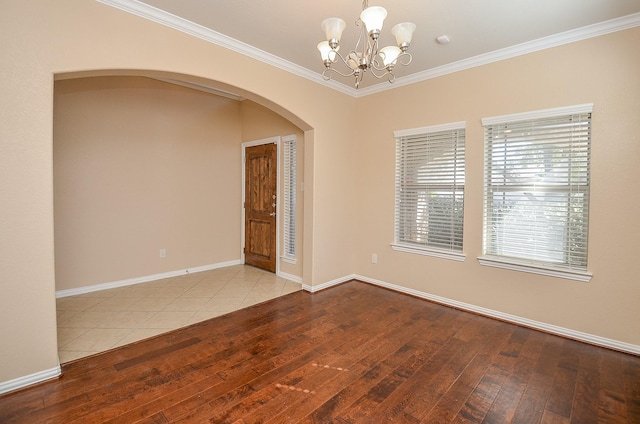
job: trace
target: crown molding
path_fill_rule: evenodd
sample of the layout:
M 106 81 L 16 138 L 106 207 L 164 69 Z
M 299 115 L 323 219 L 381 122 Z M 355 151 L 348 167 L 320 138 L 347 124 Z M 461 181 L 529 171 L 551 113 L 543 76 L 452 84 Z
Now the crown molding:
M 136 0 L 95 0 L 104 4 L 169 27 L 244 55 L 351 96 L 358 98 L 450 74 L 507 59 L 591 38 L 640 26 L 640 13 L 636 13 L 523 43 L 458 61 L 396 79 L 393 84 L 382 82 L 365 88 L 357 89 L 333 80 L 326 81 L 319 72 L 315 72 L 225 35 Z
M 640 13 L 633 14 L 594 24 L 546 37 L 541 38 L 458 61 L 396 79 L 393 84 L 379 84 L 362 89 L 360 89 L 357 98 L 372 94 L 446 75 L 484 65 L 555 47 L 640 26 Z
M 321 74 L 298 65 L 218 32 L 136 0 L 95 0 L 98 2 L 177 30 L 203 40 L 231 50 L 314 82 L 326 85 L 345 94 L 353 95 L 354 89 L 333 81 L 325 82 Z

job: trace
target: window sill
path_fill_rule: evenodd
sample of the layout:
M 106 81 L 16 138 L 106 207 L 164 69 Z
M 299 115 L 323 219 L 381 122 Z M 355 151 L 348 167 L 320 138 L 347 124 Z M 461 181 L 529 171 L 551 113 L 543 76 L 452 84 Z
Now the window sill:
M 563 270 L 561 269 L 545 268 L 539 265 L 494 257 L 482 256 L 477 258 L 481 265 L 517 271 L 537 274 L 554 277 L 574 280 L 584 282 L 589 282 L 592 277 L 592 273 L 587 272 Z
M 294 258 L 284 256 L 281 256 L 281 261 L 287 263 L 292 264 L 296 264 L 298 259 Z
M 419 247 L 407 245 L 392 243 L 391 246 L 393 250 L 406 253 L 410 253 L 441 258 L 446 259 L 460 261 L 464 261 L 466 257 L 465 253 L 459 252 L 455 252 L 442 249 L 429 248 L 425 247 Z

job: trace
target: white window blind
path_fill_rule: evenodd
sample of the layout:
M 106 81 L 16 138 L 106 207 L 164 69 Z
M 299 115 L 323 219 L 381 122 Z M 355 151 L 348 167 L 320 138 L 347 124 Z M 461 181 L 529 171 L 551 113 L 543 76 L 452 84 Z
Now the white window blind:
M 296 237 L 296 222 L 295 218 L 296 210 L 296 140 L 295 136 L 283 137 L 284 154 L 283 152 L 284 195 L 283 199 L 284 207 L 283 228 L 284 246 L 284 258 L 295 259 L 296 253 L 296 245 L 295 241 Z
M 483 119 L 485 130 L 485 183 L 483 249 L 486 258 L 554 270 L 586 272 L 589 207 L 591 121 L 592 105 L 581 105 L 573 107 Z
M 465 122 L 454 123 L 395 132 L 396 142 L 395 247 L 409 247 L 414 249 L 441 250 L 452 252 L 462 252 L 463 244 L 463 223 L 465 172 Z

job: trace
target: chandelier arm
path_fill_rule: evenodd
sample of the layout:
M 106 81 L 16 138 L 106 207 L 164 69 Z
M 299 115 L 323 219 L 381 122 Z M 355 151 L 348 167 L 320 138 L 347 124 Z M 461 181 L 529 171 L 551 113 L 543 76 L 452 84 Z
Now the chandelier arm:
M 367 60 L 368 65 L 369 63 L 369 67 L 373 67 L 375 63 L 377 60 L 378 50 L 379 52 L 378 38 L 374 39 L 372 43 L 370 38 L 368 43 L 368 49 L 366 53 L 368 57 Z
M 378 79 L 382 79 L 386 77 L 389 74 L 393 74 L 393 70 L 390 70 L 386 68 L 380 69 L 379 69 L 371 67 L 369 69 L 371 73 L 374 77 Z M 383 73 L 376 73 L 376 71 L 379 71 Z
M 370 68 L 371 73 L 374 77 L 378 79 L 382 79 L 386 77 L 389 83 L 393 83 L 395 81 L 396 77 L 393 71 L 393 68 L 386 68 L 382 74 L 378 74 L 376 73 L 374 68 Z
M 324 80 L 328 81 L 332 79 L 333 68 L 324 68 L 326 69 L 322 72 L 322 76 Z
M 346 74 L 339 71 L 338 69 L 334 68 L 328 68 L 323 72 L 323 76 L 326 71 L 331 71 L 331 73 L 336 73 L 343 77 L 349 77 L 354 75 L 355 73 L 355 71 L 353 70 L 349 73 Z
M 398 63 L 404 66 L 408 66 L 412 61 L 412 56 L 410 53 L 406 52 L 402 52 L 396 59 L 396 63 Z
M 384 64 L 380 65 L 380 62 L 377 55 L 376 55 L 370 63 L 370 68 L 373 74 L 373 70 L 379 71 L 388 72 L 388 67 L 385 67 Z
M 362 40 L 364 39 L 366 41 L 367 47 L 368 49 L 369 45 L 369 38 L 364 23 L 360 20 L 362 19 L 358 18 L 355 23 L 356 27 L 359 27 L 360 29 L 357 41 L 353 50 L 351 51 L 356 52 L 360 49 L 360 44 L 362 43 L 364 44 Z M 363 46 L 363 50 L 364 52 L 364 48 Z
M 408 66 L 412 61 L 412 55 L 409 53 L 403 51 L 396 59 L 392 64 L 386 66 L 380 64 L 377 56 L 371 63 L 371 69 L 373 74 L 376 75 L 372 70 L 381 71 L 386 71 L 382 76 L 386 75 L 388 73 L 393 73 L 393 69 L 395 65 L 399 64 L 403 66 Z
M 334 50 L 330 53 L 335 55 L 334 59 L 329 67 L 327 67 L 323 73 L 323 76 L 326 71 L 330 70 L 344 77 L 349 77 L 355 74 L 356 72 L 355 70 L 348 65 L 348 63 L 344 57 L 338 52 Z M 350 69 L 350 73 L 343 73 L 339 70 L 338 69 L 333 67 L 333 63 L 334 64 L 338 62 L 335 60 L 335 57 L 339 57 L 343 65 L 348 69 Z
M 357 73 L 355 72 L 357 71 L 353 70 L 349 73 L 343 73 L 338 70 L 338 69 L 329 67 L 325 69 L 322 74 L 326 81 L 331 79 L 331 74 L 336 73 L 343 77 L 348 77 L 352 76 Z M 329 74 L 329 77 L 325 76 Z

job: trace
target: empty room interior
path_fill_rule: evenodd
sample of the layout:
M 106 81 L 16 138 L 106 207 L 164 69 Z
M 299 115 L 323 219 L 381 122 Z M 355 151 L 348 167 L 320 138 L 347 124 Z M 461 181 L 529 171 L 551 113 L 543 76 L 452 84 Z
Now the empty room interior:
M 640 1 L 491 1 L 481 5 L 460 1 L 298 2 L 166 1 L 110 0 L 18 1 L 0 1 L 2 124 L 0 128 L 0 312 L 4 324 L 0 328 L 0 422 L 345 422 L 640 423 L 640 267 L 638 263 L 640 188 Z M 384 5 L 384 27 L 373 31 L 371 16 L 380 12 Z

